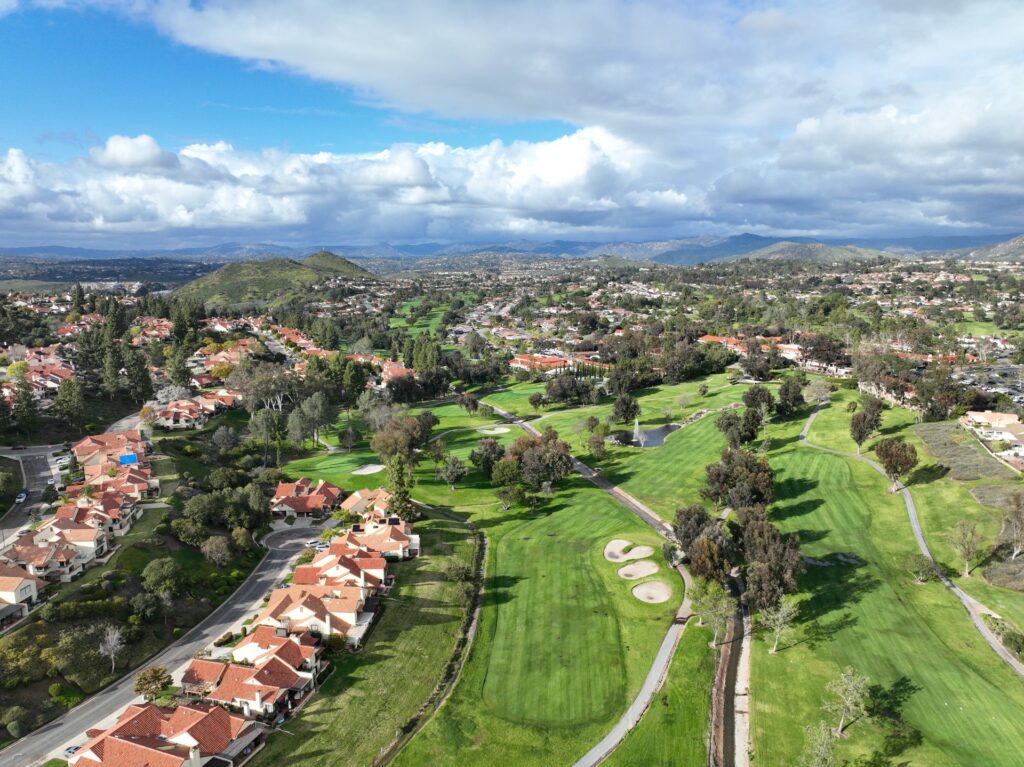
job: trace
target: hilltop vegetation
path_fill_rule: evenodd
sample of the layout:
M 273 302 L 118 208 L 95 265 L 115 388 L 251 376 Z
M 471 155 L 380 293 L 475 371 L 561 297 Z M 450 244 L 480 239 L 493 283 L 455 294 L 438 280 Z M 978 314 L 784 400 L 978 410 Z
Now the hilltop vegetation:
M 373 276 L 370 272 L 343 258 L 327 251 L 320 251 L 301 261 L 283 258 L 232 263 L 187 284 L 178 291 L 179 296 L 202 299 L 207 305 L 221 306 L 253 302 L 258 303 L 271 302 L 335 277 L 368 278 Z

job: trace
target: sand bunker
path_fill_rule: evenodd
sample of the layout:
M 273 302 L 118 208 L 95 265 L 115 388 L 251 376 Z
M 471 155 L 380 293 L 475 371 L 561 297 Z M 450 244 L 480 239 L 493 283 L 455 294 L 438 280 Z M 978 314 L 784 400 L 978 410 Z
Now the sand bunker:
M 623 578 L 629 580 L 636 580 L 653 574 L 659 570 L 658 565 L 654 562 L 650 560 L 641 560 L 624 566 L 617 571 L 618 575 Z
M 350 473 L 354 475 L 368 475 L 381 472 L 385 467 L 380 464 L 366 464 Z
M 654 552 L 653 548 L 649 546 L 636 546 L 626 553 L 626 549 L 632 546 L 632 542 L 627 540 L 619 539 L 614 539 L 605 546 L 604 555 L 607 560 L 613 562 L 622 562 L 650 557 Z
M 651 581 L 636 585 L 632 590 L 633 595 L 638 599 L 644 602 L 653 604 L 662 603 L 668 601 L 672 593 L 671 587 L 667 584 L 661 581 Z
M 494 435 L 508 433 L 510 428 L 504 427 L 499 426 L 497 427 L 479 428 L 476 430 L 480 433 L 487 435 Z

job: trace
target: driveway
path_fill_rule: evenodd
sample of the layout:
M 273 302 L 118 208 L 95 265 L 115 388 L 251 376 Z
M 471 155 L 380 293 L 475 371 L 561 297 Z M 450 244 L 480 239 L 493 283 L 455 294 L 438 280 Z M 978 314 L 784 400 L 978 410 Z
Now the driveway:
M 302 542 L 311 536 L 309 527 L 299 529 L 276 532 L 267 536 L 268 554 L 235 592 L 199 624 L 188 631 L 184 636 L 134 671 L 88 699 L 62 716 L 0 751 L 0 763 L 6 767 L 32 767 L 60 754 L 67 746 L 85 742 L 84 732 L 113 717 L 138 698 L 133 690 L 135 677 L 141 669 L 159 664 L 171 671 L 186 663 L 200 650 L 208 646 L 236 623 L 254 612 L 254 606 L 275 584 L 283 567 L 302 551 Z
M 138 430 L 140 423 L 140 410 L 120 419 L 109 426 L 104 433 L 113 433 L 117 432 Z

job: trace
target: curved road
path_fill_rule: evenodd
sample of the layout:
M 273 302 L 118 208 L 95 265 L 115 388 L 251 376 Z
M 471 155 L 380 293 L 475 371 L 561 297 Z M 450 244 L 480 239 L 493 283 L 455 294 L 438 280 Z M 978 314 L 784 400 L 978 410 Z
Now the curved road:
M 229 598 L 181 638 L 139 667 L 55 720 L 32 732 L 0 752 L 0 763 L 6 767 L 32 767 L 40 764 L 71 743 L 82 743 L 85 739 L 84 732 L 117 713 L 138 697 L 133 690 L 135 677 L 141 669 L 154 665 L 162 665 L 172 671 L 190 660 L 198 650 L 203 649 L 252 612 L 253 607 L 276 582 L 284 565 L 301 551 L 301 543 L 316 533 L 317 528 L 304 527 L 271 533 L 264 539 L 270 551 L 249 576 Z
M 998 617 L 996 613 L 966 593 L 949 578 L 945 574 L 935 561 L 925 539 L 920 524 L 915 502 L 907 486 L 902 486 L 900 491 L 906 507 L 911 527 L 921 553 L 931 562 L 938 578 L 963 604 L 976 628 L 993 650 L 1019 675 L 1024 677 L 1024 665 L 1011 654 L 985 623 L 982 616 L 987 614 Z M 800 434 L 800 443 L 806 447 L 843 457 L 862 461 L 886 478 L 885 470 L 876 462 L 863 456 L 839 451 L 815 445 L 808 440 L 808 433 L 822 406 L 818 405 L 808 418 Z
M 620 719 L 606 735 L 584 755 L 574 763 L 573 767 L 594 767 L 604 761 L 638 723 L 663 684 L 679 641 L 693 613 L 690 598 L 692 579 L 690 573 L 682 564 L 677 569 L 685 584 L 684 598 L 662 642 L 639 692 Z M 610 495 L 667 540 L 673 540 L 672 528 L 649 508 L 582 462 L 573 457 L 573 466 L 576 472 L 596 486 Z M 539 436 L 540 432 L 528 422 L 495 406 L 496 413 L 533 436 Z

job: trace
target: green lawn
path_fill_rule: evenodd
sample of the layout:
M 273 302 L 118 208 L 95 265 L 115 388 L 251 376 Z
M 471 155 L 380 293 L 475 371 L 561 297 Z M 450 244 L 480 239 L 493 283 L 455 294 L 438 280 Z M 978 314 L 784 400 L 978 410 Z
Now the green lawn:
M 397 314 L 390 319 L 390 328 L 406 328 L 413 337 L 425 332 L 435 334 L 449 305 L 445 304 L 436 305 L 427 313 L 410 324 L 409 316 L 414 308 L 422 302 L 422 296 L 405 303 L 399 309 Z
M 777 498 L 771 517 L 786 532 L 800 532 L 804 554 L 833 562 L 831 566 L 811 566 L 801 580 L 801 619 L 795 635 L 776 657 L 768 656 L 766 642 L 754 643 L 752 685 L 752 733 L 756 765 L 793 765 L 803 745 L 802 727 L 825 717 L 820 708 L 826 683 L 848 664 L 867 676 L 901 713 L 903 724 L 899 729 L 876 717 L 853 722 L 847 738 L 835 744 L 841 757 L 875 759 L 871 764 L 963 765 L 968 764 L 1005 765 L 1019 764 L 1019 745 L 1005 735 L 1017 731 L 1024 712 L 1024 689 L 1011 670 L 985 644 L 956 599 L 938 583 L 914 586 L 901 564 L 916 548 L 901 497 L 886 493 L 886 480 L 863 463 L 802 447 L 793 440 L 799 423 L 781 425 L 770 459 L 777 473 Z M 824 419 L 811 435 L 815 443 L 840 442 L 846 435 L 835 433 L 842 419 Z M 854 555 L 861 564 L 844 564 L 834 554 Z
M 603 558 L 603 545 L 617 536 L 656 547 L 655 559 L 661 562 L 659 537 L 606 495 L 579 478 L 567 480 L 548 505 L 538 511 L 480 512 L 473 515 L 490 539 L 485 597 L 480 628 L 462 677 L 451 698 L 399 756 L 397 765 L 489 765 L 498 760 L 524 765 L 569 764 L 601 738 L 637 692 L 679 599 L 679 577 L 663 568 L 659 576 L 672 585 L 674 595 L 665 605 L 639 603 L 629 592 L 632 584 L 616 576 L 616 567 Z
M 977 321 L 973 319 L 972 313 L 964 312 L 965 320 L 956 324 L 957 332 L 964 335 L 969 335 L 977 337 L 982 336 L 1000 336 L 1003 332 L 992 321 Z
M 966 480 L 953 479 L 941 466 L 938 459 L 915 429 L 916 415 L 905 408 L 886 408 L 883 412 L 883 431 L 864 444 L 864 454 L 874 458 L 873 447 L 883 437 L 900 436 L 916 447 L 920 464 L 909 479 L 908 487 L 914 497 L 925 538 L 935 558 L 950 570 L 956 581 L 964 590 L 1024 629 L 1024 594 L 989 584 L 984 580 L 979 567 L 970 578 L 961 578 L 962 563 L 952 546 L 952 536 L 958 522 L 965 518 L 976 523 L 987 548 L 997 539 L 1002 523 L 1002 515 L 999 509 L 979 503 L 971 493 L 978 488 L 1004 488 L 1012 492 L 1021 488 L 1020 481 L 990 456 L 965 432 L 954 431 L 964 455 L 956 468 L 963 472 L 967 461 L 981 478 Z M 846 409 L 846 403 L 857 398 L 857 392 L 843 391 L 833 395 L 833 402 L 818 414 L 809 436 L 814 444 L 847 452 L 856 452 L 856 447 L 849 435 L 850 414 Z
M 641 764 L 650 767 L 700 767 L 707 763 L 707 740 L 709 733 L 709 707 L 716 666 L 716 654 L 710 647 L 711 633 L 709 629 L 699 627 L 694 620 L 686 629 L 675 654 L 663 687 L 639 723 L 604 763 L 610 767 L 634 767 Z
M 454 648 L 465 607 L 462 598 L 463 584 L 450 581 L 442 574 L 450 563 L 468 564 L 472 561 L 473 541 L 467 527 L 447 519 L 435 518 L 418 523 L 424 557 L 392 566 L 399 583 L 387 600 L 385 611 L 362 652 L 334 657 L 335 671 L 306 708 L 283 728 L 288 732 L 275 735 L 252 763 L 253 767 L 274 767 L 285 764 L 306 767 L 364 767 L 372 761 L 431 694 Z

